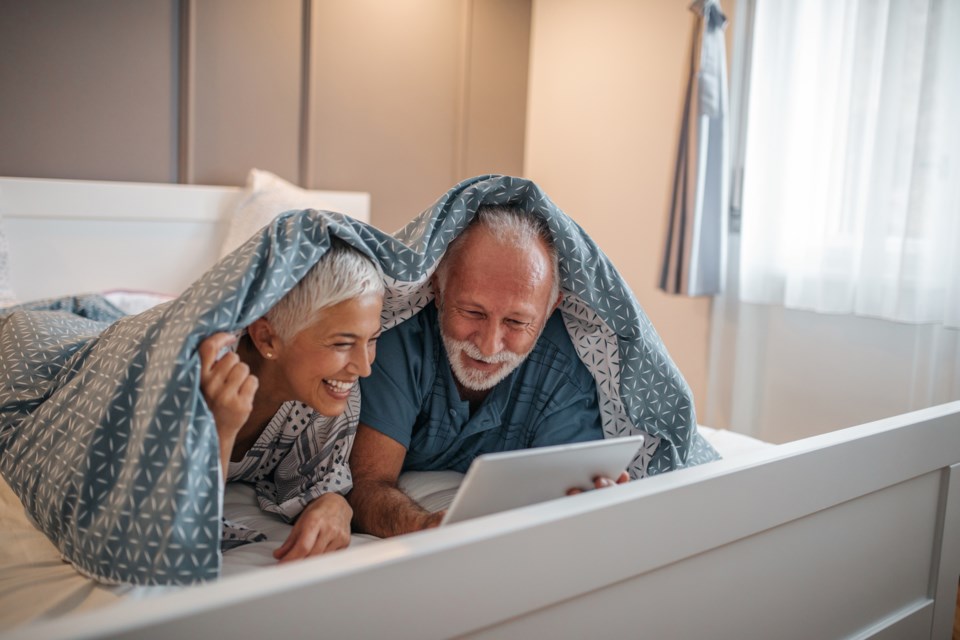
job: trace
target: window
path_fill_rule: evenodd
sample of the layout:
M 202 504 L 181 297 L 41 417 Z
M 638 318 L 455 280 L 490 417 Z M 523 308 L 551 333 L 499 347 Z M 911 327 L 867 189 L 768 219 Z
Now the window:
M 927 0 L 752 0 L 753 17 L 744 149 L 739 291 L 742 300 L 831 313 L 847 313 L 960 327 L 960 77 L 954 62 L 960 59 L 960 1 Z

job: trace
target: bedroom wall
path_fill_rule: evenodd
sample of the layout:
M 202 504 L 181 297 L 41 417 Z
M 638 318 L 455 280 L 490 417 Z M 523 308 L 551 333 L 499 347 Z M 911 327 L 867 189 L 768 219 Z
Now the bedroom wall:
M 824 314 L 726 300 L 717 302 L 726 308 L 715 320 L 715 345 L 710 380 L 710 396 L 706 415 L 711 423 L 775 443 L 787 442 L 960 399 L 960 331 L 931 325 L 914 325 L 863 317 Z
M 371 191 L 374 224 L 392 231 L 461 178 L 487 172 L 522 174 L 535 180 L 597 239 L 631 285 L 693 390 L 700 415 L 705 397 L 709 301 L 666 296 L 656 289 L 689 44 L 691 15 L 677 0 L 279 0 L 87 0 L 83 3 L 35 0 L 28 3 L 0 2 L 0 80 L 5 88 L 0 104 L 0 171 L 1 175 L 241 185 L 248 167 L 258 166 L 310 187 Z
M 692 389 L 699 417 L 705 412 L 710 311 L 710 299 L 669 296 L 656 289 L 669 204 L 689 50 L 692 18 L 686 3 L 669 0 L 534 0 L 527 124 L 525 172 L 590 233 L 628 281 Z M 732 2 L 723 5 L 730 17 Z
M 92 178 L 165 182 L 176 178 L 176 51 L 176 2 L 171 0 L 134 2 L 104 0 L 69 2 L 4 0 L 0 8 L 0 175 L 35 177 Z
M 373 222 L 390 232 L 400 227 L 462 179 L 485 173 L 520 174 L 523 162 L 530 11 L 530 0 L 338 0 L 315 3 L 312 30 L 314 94 L 310 109 L 312 116 L 308 140 L 310 185 L 372 192 Z
M 520 174 L 523 164 L 530 1 L 518 0 L 126 0 L 1 2 L 0 9 L 0 175 L 16 176 L 240 185 L 251 167 L 270 170 L 287 179 L 312 188 L 360 190 L 372 193 L 372 223 L 390 231 L 399 227 L 461 179 L 484 172 Z

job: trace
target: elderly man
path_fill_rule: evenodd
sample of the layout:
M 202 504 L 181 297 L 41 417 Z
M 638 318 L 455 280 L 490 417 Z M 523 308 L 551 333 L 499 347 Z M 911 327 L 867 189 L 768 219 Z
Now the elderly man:
M 351 458 L 354 487 L 348 498 L 354 510 L 354 526 L 360 531 L 384 537 L 438 525 L 444 514 L 424 510 L 396 486 L 401 470 L 466 470 L 477 454 L 603 438 L 594 379 L 577 356 L 556 306 L 560 304 L 558 258 L 544 222 L 513 208 L 482 207 L 471 225 L 449 247 L 432 280 L 437 302 L 381 336 L 372 375 L 361 381 L 363 399 L 359 426 Z

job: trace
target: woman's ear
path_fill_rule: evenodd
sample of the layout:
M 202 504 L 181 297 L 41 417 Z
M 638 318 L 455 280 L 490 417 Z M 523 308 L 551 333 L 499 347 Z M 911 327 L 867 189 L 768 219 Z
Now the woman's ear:
M 282 342 L 270 323 L 265 317 L 261 317 L 247 327 L 247 332 L 254 346 L 263 358 L 268 359 L 274 359 L 278 354 L 282 346 Z

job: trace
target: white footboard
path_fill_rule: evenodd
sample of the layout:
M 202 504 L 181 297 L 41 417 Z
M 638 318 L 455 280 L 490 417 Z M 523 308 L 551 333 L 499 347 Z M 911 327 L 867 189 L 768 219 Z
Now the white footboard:
M 110 610 L 20 629 L 14 637 L 109 638 L 229 637 L 434 638 L 461 636 L 481 638 L 836 638 L 840 637 L 949 638 L 960 568 L 960 403 L 952 403 L 699 467 L 341 552 L 330 556 L 249 574 L 148 601 L 124 603 Z

